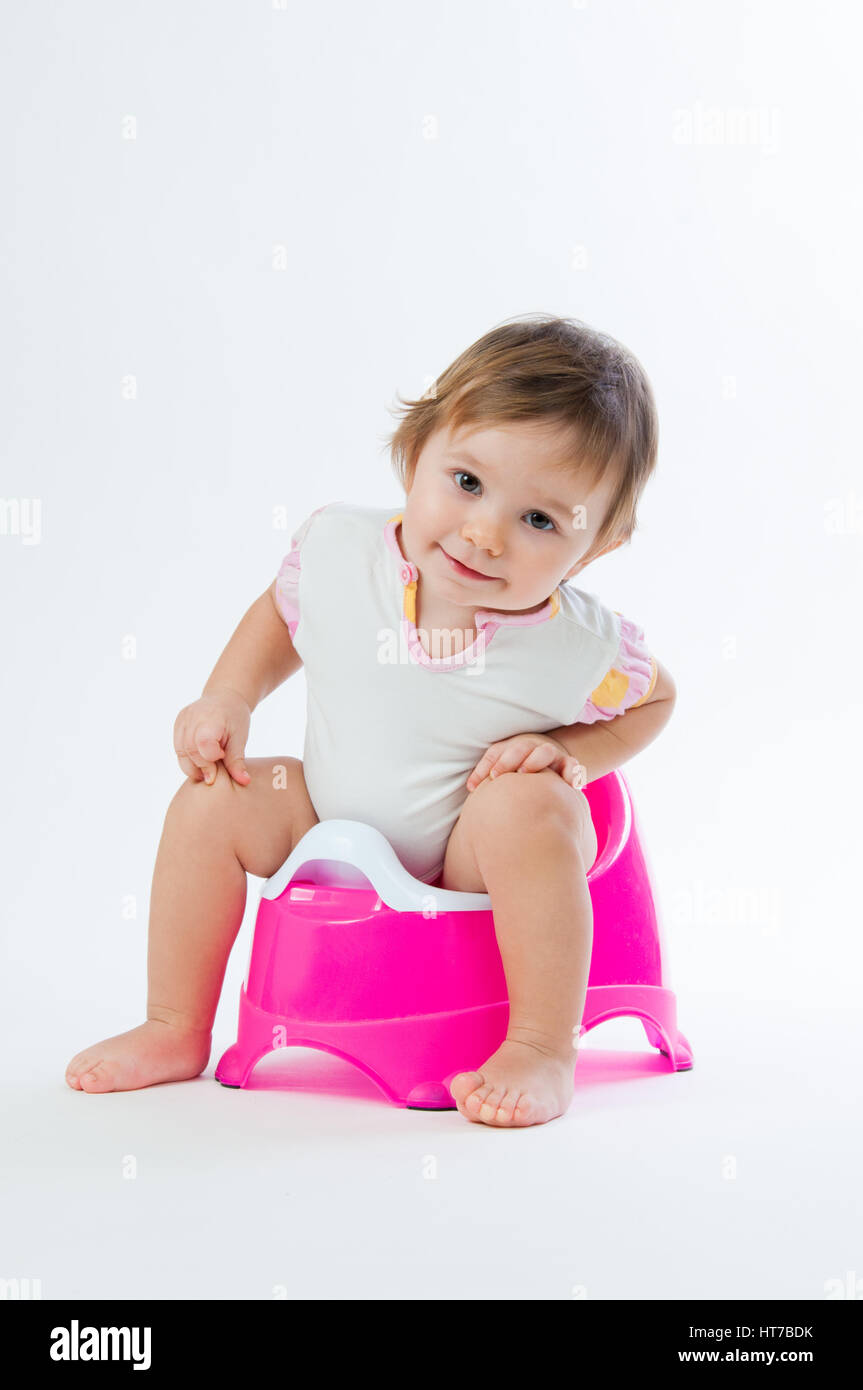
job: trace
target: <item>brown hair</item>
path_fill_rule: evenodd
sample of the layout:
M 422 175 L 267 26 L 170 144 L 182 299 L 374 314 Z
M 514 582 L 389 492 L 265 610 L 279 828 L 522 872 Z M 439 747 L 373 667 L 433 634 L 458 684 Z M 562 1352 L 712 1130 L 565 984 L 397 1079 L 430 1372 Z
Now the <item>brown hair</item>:
M 650 380 L 633 354 L 619 342 L 575 319 L 532 313 L 496 325 L 458 356 L 421 398 L 412 401 L 397 393 L 403 418 L 382 447 L 390 449 L 392 467 L 406 491 L 426 440 L 442 426 L 458 429 L 471 423 L 488 427 L 519 421 L 545 421 L 571 430 L 574 450 L 562 465 L 585 471 L 593 486 L 612 468 L 618 480 L 606 516 L 584 563 L 617 538 L 629 542 L 637 526 L 636 503 L 655 468 L 658 446 L 658 419 Z

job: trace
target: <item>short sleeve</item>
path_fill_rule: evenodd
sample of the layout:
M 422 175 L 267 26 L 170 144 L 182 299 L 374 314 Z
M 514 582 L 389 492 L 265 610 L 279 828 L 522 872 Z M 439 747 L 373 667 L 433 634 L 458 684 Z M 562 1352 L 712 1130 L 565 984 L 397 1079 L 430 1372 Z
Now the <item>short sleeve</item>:
M 291 638 L 294 638 L 300 619 L 300 592 L 299 588 L 302 546 L 312 521 L 325 507 L 320 507 L 311 513 L 294 532 L 291 538 L 291 549 L 282 561 L 276 580 L 275 588 L 276 604 L 280 613 L 288 627 Z
M 614 663 L 601 682 L 593 691 L 575 722 L 589 724 L 602 720 L 610 720 L 644 702 L 652 692 L 656 683 L 658 670 L 656 661 L 648 649 L 642 628 L 616 611 L 621 620 L 619 648 Z

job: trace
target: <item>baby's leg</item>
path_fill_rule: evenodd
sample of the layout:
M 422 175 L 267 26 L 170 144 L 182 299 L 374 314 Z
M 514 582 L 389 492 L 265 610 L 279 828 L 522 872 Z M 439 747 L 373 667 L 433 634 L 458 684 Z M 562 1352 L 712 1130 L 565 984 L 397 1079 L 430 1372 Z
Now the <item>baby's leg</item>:
M 65 1075 L 71 1088 L 92 1092 L 132 1089 L 195 1077 L 206 1067 L 210 1055 L 212 1026 L 230 952 L 244 915 L 247 888 L 246 871 L 266 879 L 280 867 L 298 841 L 318 820 L 307 792 L 301 760 L 286 758 L 245 758 L 251 780 L 243 787 L 234 782 L 220 761 L 214 783 L 185 781 L 168 807 L 155 864 L 150 901 L 147 1023 L 94 1045 L 72 1058 Z
M 593 913 L 587 877 L 598 848 L 587 797 L 547 768 L 537 773 L 508 772 L 484 781 L 468 796 L 447 845 L 441 888 L 490 894 L 510 1005 L 506 1040 L 476 1072 L 463 1072 L 452 1078 L 451 1091 L 460 1111 L 471 1120 L 500 1125 L 539 1124 L 565 1112 L 572 1098 L 575 1064 L 574 1035 L 583 1014 L 592 948 Z

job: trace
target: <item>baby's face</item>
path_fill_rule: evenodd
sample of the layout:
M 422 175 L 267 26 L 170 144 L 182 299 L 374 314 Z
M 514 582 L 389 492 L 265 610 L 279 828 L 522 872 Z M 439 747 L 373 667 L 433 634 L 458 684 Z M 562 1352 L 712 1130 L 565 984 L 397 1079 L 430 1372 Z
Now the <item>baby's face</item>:
M 553 466 L 567 456 L 567 437 L 558 430 L 532 422 L 453 433 L 445 428 L 430 437 L 420 455 L 403 513 L 402 532 L 405 553 L 417 566 L 427 589 L 453 605 L 519 612 L 543 604 L 560 583 L 578 573 L 606 515 L 615 482 L 609 478 L 593 489 L 572 470 Z M 621 540 L 606 547 L 614 550 Z

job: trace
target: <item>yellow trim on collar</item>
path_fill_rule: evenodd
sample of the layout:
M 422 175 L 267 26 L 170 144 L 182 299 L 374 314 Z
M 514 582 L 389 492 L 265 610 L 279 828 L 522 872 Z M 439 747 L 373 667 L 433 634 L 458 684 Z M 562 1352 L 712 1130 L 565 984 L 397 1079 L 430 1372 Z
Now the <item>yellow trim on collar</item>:
M 416 625 L 416 599 L 417 581 L 411 581 L 404 585 L 403 604 L 403 612 L 411 624 Z

